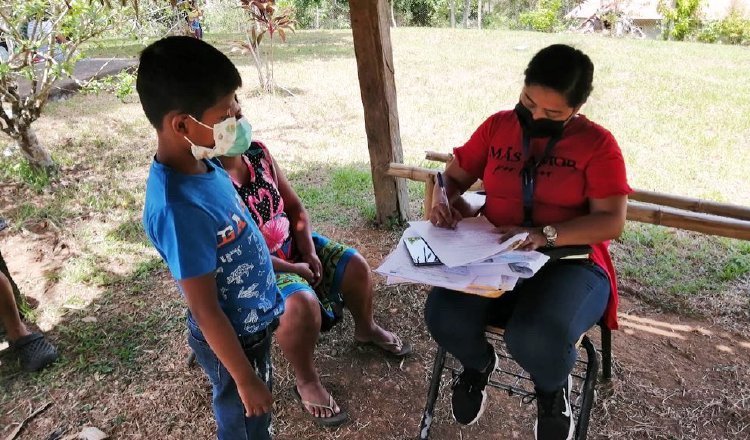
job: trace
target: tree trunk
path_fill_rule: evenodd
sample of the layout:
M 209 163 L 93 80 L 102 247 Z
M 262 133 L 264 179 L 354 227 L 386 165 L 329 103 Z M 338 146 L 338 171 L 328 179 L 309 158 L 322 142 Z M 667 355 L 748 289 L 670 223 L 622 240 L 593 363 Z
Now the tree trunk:
M 24 318 L 25 313 L 28 309 L 28 305 L 24 297 L 22 296 L 18 287 L 12 278 L 4 258 L 0 252 L 0 271 L 6 276 L 10 283 L 13 293 L 17 307 L 19 310 L 19 314 Z
M 33 167 L 39 170 L 42 170 L 48 173 L 56 166 L 49 153 L 40 143 L 36 135 L 31 126 L 20 126 L 17 140 L 24 156 Z
M 401 222 L 409 219 L 409 196 L 405 180 L 387 176 L 386 171 L 390 162 L 403 163 L 403 153 L 400 134 L 393 58 L 388 15 L 388 0 L 349 0 L 352 34 L 362 100 L 374 191 L 376 210 L 376 222 L 382 225 L 387 225 L 394 221 Z
M 482 27 L 482 0 L 478 0 L 478 19 L 477 26 L 478 24 L 478 29 L 481 29 Z
M 471 0 L 466 0 L 464 1 L 463 20 L 463 24 L 464 28 L 468 28 L 468 22 L 471 6 Z
M 394 6 L 395 0 L 390 0 L 390 12 L 391 26 L 394 28 L 398 27 L 397 26 L 395 18 Z
M 455 15 L 455 0 L 450 0 L 450 22 L 451 28 L 455 28 L 456 24 Z

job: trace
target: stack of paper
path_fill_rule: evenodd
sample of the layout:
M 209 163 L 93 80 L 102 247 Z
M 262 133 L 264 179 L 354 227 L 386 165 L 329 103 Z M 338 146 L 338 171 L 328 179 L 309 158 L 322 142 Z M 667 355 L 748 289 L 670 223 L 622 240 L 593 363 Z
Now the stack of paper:
M 473 293 L 491 297 L 496 297 L 514 288 L 519 278 L 528 278 L 537 272 L 548 260 L 547 256 L 538 252 L 517 251 L 513 249 L 526 239 L 527 233 L 518 234 L 501 243 L 493 225 L 484 216 L 461 220 L 455 229 L 437 228 L 427 221 L 411 222 L 410 227 L 404 233 L 398 246 L 375 271 L 386 276 L 389 283 L 406 282 L 420 283 Z M 405 238 L 419 236 L 424 239 L 443 264 L 438 266 L 414 266 L 403 242 Z

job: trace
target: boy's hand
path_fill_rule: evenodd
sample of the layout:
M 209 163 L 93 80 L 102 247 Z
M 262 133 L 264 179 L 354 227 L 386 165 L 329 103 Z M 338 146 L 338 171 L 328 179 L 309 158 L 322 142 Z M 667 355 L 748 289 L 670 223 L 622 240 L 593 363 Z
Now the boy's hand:
M 248 417 L 260 416 L 271 411 L 273 402 L 272 394 L 264 383 L 254 374 L 247 384 L 237 383 L 237 390 L 245 408 L 245 415 Z
M 304 262 L 296 263 L 294 265 L 295 270 L 293 271 L 297 274 L 301 276 L 306 280 L 312 285 L 314 281 L 314 275 L 312 270 L 309 264 Z
M 312 287 L 317 287 L 322 280 L 322 264 L 319 259 L 315 252 L 310 253 L 312 254 L 303 255 L 302 259 L 308 264 L 311 270 L 313 275 L 313 279 L 311 283 Z

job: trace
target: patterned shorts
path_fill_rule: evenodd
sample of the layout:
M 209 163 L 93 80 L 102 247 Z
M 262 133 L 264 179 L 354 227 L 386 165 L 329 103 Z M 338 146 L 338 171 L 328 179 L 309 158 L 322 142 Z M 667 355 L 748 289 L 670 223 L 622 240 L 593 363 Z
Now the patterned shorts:
M 323 269 L 322 280 L 318 287 L 314 288 L 301 276 L 297 274 L 280 272 L 276 274 L 276 280 L 282 296 L 285 300 L 290 296 L 299 292 L 306 292 L 317 297 L 320 304 L 322 320 L 321 325 L 321 331 L 329 330 L 342 319 L 344 302 L 341 292 L 341 284 L 346 267 L 352 255 L 356 253 L 354 249 L 333 241 L 314 232 L 312 236 L 316 253 L 322 264 Z

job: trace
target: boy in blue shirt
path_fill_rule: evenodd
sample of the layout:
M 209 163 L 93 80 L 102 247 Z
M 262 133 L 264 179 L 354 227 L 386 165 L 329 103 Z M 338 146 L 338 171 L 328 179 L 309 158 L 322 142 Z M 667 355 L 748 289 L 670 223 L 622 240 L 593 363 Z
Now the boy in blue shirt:
M 214 156 L 249 148 L 252 128 L 243 117 L 235 93 L 241 85 L 241 78 L 236 68 L 226 56 L 205 42 L 189 37 L 168 37 L 151 44 L 141 53 L 136 86 L 145 114 L 157 132 L 158 146 L 148 177 L 143 222 L 147 235 L 168 266 L 186 300 L 189 309 L 187 324 L 189 331 L 188 342 L 213 386 L 213 405 L 219 439 L 270 439 L 272 369 L 270 355 L 271 336 L 283 311 L 283 302 L 277 287 L 269 253 L 263 238 L 246 207 L 236 193 L 225 171 L 207 160 Z

